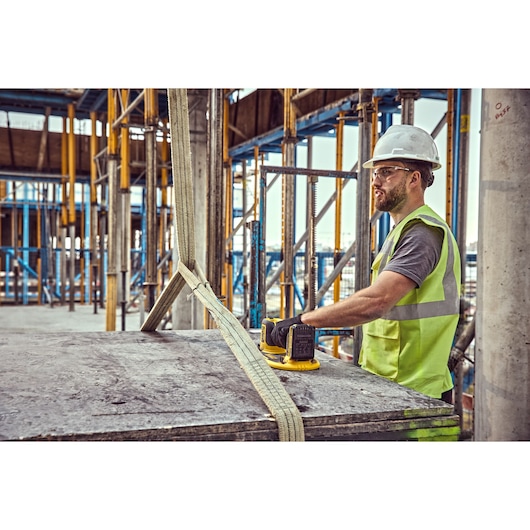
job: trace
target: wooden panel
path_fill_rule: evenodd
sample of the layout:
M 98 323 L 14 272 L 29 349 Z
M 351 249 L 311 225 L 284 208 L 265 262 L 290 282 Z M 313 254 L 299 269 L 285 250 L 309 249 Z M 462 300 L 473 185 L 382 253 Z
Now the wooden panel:
M 0 127 L 0 169 L 32 172 L 36 171 L 42 132 L 29 130 L 13 129 L 9 132 L 7 128 Z M 49 133 L 42 171 L 61 174 L 61 153 L 62 133 Z M 76 135 L 76 174 L 90 175 L 90 137 L 86 135 Z M 135 163 L 145 164 L 145 149 L 143 140 L 130 140 L 131 175 L 138 175 L 143 171 L 143 167 L 135 167 Z M 159 161 L 161 157 L 161 145 L 157 146 Z M 14 166 L 12 162 L 11 146 L 13 150 Z M 11 134 L 11 144 L 10 143 L 9 134 Z
M 283 127 L 283 97 L 278 89 L 258 89 L 239 101 L 230 106 L 230 124 L 235 126 L 237 130 L 243 133 L 244 138 L 239 134 L 231 132 L 229 136 L 229 147 L 231 148 L 255 137 L 263 135 L 279 127 Z M 350 96 L 358 89 L 319 89 L 298 100 L 296 106 L 300 113 L 299 118 L 323 108 L 346 97 Z
M 277 427 L 267 408 L 217 330 L 202 331 L 47 333 L 24 334 L 4 333 L 0 338 L 0 440 L 278 440 Z M 456 439 L 458 435 L 458 417 L 453 414 L 453 407 L 377 377 L 353 365 L 319 353 L 321 369 L 310 372 L 275 371 L 303 415 L 307 440 L 347 440 Z

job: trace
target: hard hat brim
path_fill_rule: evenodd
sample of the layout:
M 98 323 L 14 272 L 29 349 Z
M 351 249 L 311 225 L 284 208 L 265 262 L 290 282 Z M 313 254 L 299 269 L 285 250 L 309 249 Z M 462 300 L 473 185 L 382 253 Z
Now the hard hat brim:
M 362 167 L 366 169 L 370 169 L 374 167 L 374 163 L 383 161 L 388 160 L 407 160 L 420 161 L 427 162 L 432 164 L 432 169 L 435 170 L 439 169 L 443 166 L 438 162 L 411 155 L 404 155 L 398 156 L 389 154 L 387 155 L 382 155 L 374 157 L 363 163 Z

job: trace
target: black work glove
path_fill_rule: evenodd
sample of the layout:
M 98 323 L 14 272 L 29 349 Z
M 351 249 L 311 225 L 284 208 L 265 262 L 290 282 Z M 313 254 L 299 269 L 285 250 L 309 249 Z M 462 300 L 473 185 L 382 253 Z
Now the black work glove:
M 287 335 L 288 335 L 290 327 L 295 324 L 302 324 L 301 315 L 280 321 L 276 323 L 271 333 L 271 338 L 274 344 L 272 345 L 283 348 L 286 348 Z

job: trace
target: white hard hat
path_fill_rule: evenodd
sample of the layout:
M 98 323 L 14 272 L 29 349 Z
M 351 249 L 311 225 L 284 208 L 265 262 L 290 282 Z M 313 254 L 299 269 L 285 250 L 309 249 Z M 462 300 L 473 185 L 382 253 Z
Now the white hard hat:
M 394 159 L 405 159 L 428 162 L 432 163 L 432 170 L 439 169 L 441 166 L 437 148 L 432 136 L 424 130 L 415 126 L 402 124 L 404 125 L 392 125 L 388 129 L 380 138 L 376 144 L 372 158 L 363 164 L 363 168 L 373 168 L 375 162 Z

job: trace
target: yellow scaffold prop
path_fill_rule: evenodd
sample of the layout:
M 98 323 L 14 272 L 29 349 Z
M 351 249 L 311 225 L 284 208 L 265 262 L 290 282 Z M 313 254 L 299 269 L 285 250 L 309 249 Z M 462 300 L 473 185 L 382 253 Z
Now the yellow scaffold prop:
M 195 245 L 191 156 L 187 92 L 186 89 L 168 89 L 168 103 L 171 137 L 171 149 L 174 197 L 173 206 L 176 229 L 176 241 L 179 258 L 176 271 L 156 301 L 141 329 L 143 331 L 155 331 L 186 282 L 190 286 L 192 292 L 207 309 L 214 319 L 225 340 L 277 423 L 280 441 L 304 441 L 303 421 L 299 410 L 247 332 L 235 316 L 218 300 L 195 257 Z

